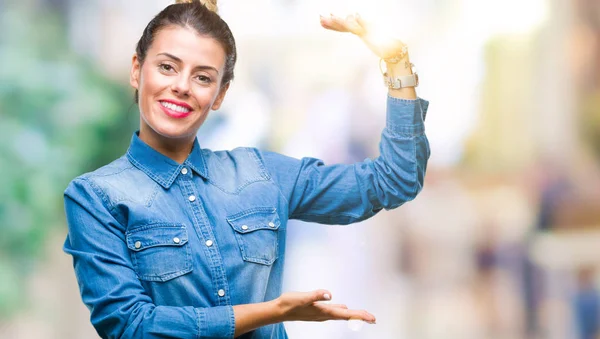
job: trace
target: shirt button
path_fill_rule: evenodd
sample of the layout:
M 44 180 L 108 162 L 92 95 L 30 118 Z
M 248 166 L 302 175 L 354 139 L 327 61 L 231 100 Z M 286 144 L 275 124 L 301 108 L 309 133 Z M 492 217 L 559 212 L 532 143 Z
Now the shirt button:
M 190 202 L 192 202 L 196 200 L 196 197 L 194 195 L 190 195 L 188 199 L 189 199 Z
M 213 245 L 213 241 L 211 240 L 207 240 L 205 243 L 207 247 L 209 247 Z
M 244 230 L 247 230 L 249 227 L 246 225 L 242 225 L 242 227 L 240 227 Z
M 271 227 L 275 227 L 275 224 L 273 222 L 269 222 L 268 226 L 269 225 Z
M 173 241 L 175 244 L 179 244 L 180 243 L 180 239 L 178 237 L 174 237 L 176 238 L 173 238 Z
M 225 291 L 223 289 L 219 289 L 221 290 L 218 290 L 218 294 L 221 298 L 222 297 L 225 295 Z
M 136 249 L 139 249 L 141 247 L 141 243 L 140 241 L 136 241 L 134 245 Z
M 187 168 L 183 167 L 185 168 L 182 168 L 181 173 L 184 175 L 186 175 L 188 172 Z

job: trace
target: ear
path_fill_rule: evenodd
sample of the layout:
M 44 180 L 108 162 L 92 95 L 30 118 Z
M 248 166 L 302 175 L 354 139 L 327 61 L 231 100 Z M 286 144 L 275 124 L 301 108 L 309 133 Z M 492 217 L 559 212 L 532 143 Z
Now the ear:
M 225 97 L 227 91 L 230 85 L 230 82 L 229 82 L 224 86 L 222 86 L 218 94 L 216 99 L 211 107 L 212 110 L 217 110 L 220 108 L 223 101 Z
M 138 57 L 136 53 L 135 52 L 132 58 L 132 64 L 130 72 L 130 84 L 133 88 L 138 89 L 139 89 L 139 85 L 141 66 Z

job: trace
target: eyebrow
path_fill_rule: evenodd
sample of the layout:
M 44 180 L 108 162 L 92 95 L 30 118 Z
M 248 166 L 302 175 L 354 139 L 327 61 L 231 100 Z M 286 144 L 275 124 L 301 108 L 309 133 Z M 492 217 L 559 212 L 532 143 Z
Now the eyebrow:
M 200 65 L 195 67 L 194 66 L 194 71 L 197 70 L 212 70 L 219 74 L 219 71 L 214 67 L 206 65 Z M 168 57 L 168 58 L 172 59 L 177 62 L 181 63 L 184 62 L 180 58 L 173 55 L 169 53 L 164 52 L 162 53 L 157 54 L 157 56 L 163 55 Z

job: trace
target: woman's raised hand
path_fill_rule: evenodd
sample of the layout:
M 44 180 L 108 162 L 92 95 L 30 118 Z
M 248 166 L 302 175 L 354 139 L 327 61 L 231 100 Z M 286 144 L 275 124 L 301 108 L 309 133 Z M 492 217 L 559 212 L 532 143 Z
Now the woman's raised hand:
M 356 35 L 361 38 L 366 45 L 379 57 L 385 59 L 393 57 L 403 53 L 405 44 L 389 35 L 382 32 L 376 32 L 372 26 L 365 21 L 357 14 L 349 15 L 344 18 L 332 14 L 329 16 L 320 16 L 320 25 L 326 29 L 341 32 L 348 32 Z
M 365 310 L 350 310 L 346 305 L 340 304 L 332 304 L 324 302 L 331 300 L 331 293 L 326 290 L 317 290 L 310 292 L 291 292 L 285 293 L 275 300 L 281 313 L 282 321 L 316 321 L 320 322 L 330 320 L 349 320 L 354 319 L 363 321 L 374 324 L 376 320 L 374 316 Z

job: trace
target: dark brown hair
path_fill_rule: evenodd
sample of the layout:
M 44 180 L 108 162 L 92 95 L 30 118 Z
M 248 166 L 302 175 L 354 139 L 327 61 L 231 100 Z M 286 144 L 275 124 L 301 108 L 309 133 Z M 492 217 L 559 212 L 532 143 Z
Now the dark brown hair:
M 141 65 L 144 63 L 148 49 L 149 49 L 157 33 L 163 28 L 173 25 L 184 27 L 189 27 L 195 30 L 198 34 L 212 38 L 219 42 L 225 51 L 226 57 L 222 85 L 223 86 L 230 82 L 234 77 L 234 69 L 237 57 L 235 41 L 232 32 L 227 24 L 216 12 L 217 10 L 216 1 L 205 1 L 206 4 L 199 0 L 194 0 L 190 1 L 178 1 L 174 4 L 168 6 L 154 17 L 145 28 L 141 37 L 137 44 L 136 51 L 137 56 Z M 135 98 L 136 104 L 138 101 L 138 92 L 136 89 Z

